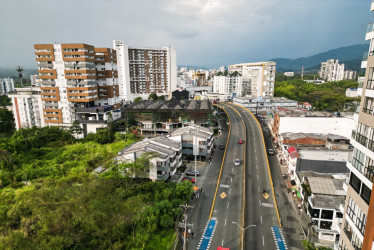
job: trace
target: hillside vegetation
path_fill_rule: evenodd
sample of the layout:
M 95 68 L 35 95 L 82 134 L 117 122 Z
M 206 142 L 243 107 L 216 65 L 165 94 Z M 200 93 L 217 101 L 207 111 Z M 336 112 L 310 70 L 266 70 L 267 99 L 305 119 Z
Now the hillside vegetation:
M 92 170 L 100 165 L 113 166 L 111 160 L 120 149 L 140 139 L 134 135 L 128 135 L 126 141 L 121 134 L 115 134 L 115 141 L 111 143 L 101 143 L 92 134 L 89 139 L 77 140 L 67 131 L 56 127 L 21 129 L 8 138 L 0 139 L 0 249 L 162 249 L 171 249 L 175 237 L 174 228 L 175 222 L 181 215 L 180 204 L 185 204 L 192 192 L 191 183 L 187 182 L 181 184 L 157 182 L 127 178 L 120 167 L 115 168 L 100 175 L 93 174 Z M 126 164 L 126 169 L 139 164 L 139 162 L 132 164 Z

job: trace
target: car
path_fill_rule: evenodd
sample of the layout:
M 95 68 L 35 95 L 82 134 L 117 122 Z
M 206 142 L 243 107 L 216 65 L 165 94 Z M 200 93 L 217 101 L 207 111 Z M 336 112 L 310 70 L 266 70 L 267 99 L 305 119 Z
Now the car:
M 240 164 L 240 159 L 235 159 L 234 161 L 234 165 L 237 166 L 241 165 Z
M 225 146 L 221 144 L 220 146 L 219 144 L 219 149 L 224 150 L 225 148 Z
M 186 174 L 188 176 L 195 176 L 195 172 L 197 177 L 198 176 L 200 175 L 200 171 L 198 170 L 194 171 L 196 170 L 189 170 L 191 171 L 187 171 Z
M 195 183 L 195 178 L 188 177 L 184 177 L 182 180 L 182 182 L 187 181 L 192 182 L 190 183 Z
M 242 138 L 241 140 L 240 138 L 238 141 L 238 144 L 242 144 L 243 142 Z
M 274 150 L 272 149 L 268 149 L 268 154 L 270 155 L 274 155 Z

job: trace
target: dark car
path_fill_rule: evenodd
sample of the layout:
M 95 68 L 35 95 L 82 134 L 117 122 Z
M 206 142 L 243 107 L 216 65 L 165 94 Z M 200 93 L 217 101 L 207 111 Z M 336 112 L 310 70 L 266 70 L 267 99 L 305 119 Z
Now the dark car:
M 195 183 L 195 178 L 188 177 L 184 177 L 182 180 L 184 183 L 184 181 L 188 181 L 194 183 Z
M 200 171 L 198 170 L 194 171 L 196 170 L 191 170 L 185 173 L 187 174 L 185 175 L 190 176 L 195 176 L 195 172 L 198 177 L 200 175 Z
M 221 144 L 220 146 L 219 144 L 219 149 L 224 150 L 225 148 L 225 146 Z

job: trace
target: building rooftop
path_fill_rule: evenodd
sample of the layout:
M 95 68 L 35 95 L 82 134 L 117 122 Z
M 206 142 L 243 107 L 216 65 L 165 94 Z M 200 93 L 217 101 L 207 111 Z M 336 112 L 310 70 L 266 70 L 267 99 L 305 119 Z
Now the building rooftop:
M 340 204 L 344 204 L 345 202 L 345 196 L 332 196 L 320 195 L 316 195 L 312 197 L 310 197 L 310 199 L 314 208 L 318 207 L 320 208 L 333 209 L 337 211 L 339 211 L 339 208 Z
M 322 177 L 308 177 L 308 182 L 312 193 L 315 194 L 333 195 L 338 196 L 340 195 L 345 196 L 346 192 L 343 188 L 343 184 L 345 183 L 345 179 L 337 179 Z
M 181 101 L 175 98 L 171 98 L 170 100 L 147 100 L 141 101 L 137 103 L 132 103 L 128 105 L 125 109 L 128 110 L 135 110 L 148 109 L 148 110 L 152 109 L 159 110 L 180 109 L 187 109 L 191 110 L 200 109 L 212 109 L 212 105 L 209 101 L 205 100 L 199 101 L 201 100 L 181 100 Z
M 214 131 L 209 128 L 204 127 L 195 125 L 191 125 L 185 127 L 179 128 L 175 130 L 171 133 L 171 136 L 176 136 L 186 134 L 190 134 L 195 135 L 198 137 L 207 139 L 212 136 L 213 132 Z
M 324 148 L 312 148 L 314 149 L 306 148 L 301 148 L 303 149 L 299 149 L 300 158 L 304 160 L 316 160 L 321 161 L 340 162 L 344 162 L 348 161 L 348 156 L 351 151 L 349 150 L 331 150 Z
M 278 136 L 282 137 L 285 140 L 294 140 L 304 138 L 311 138 L 315 139 L 326 140 L 327 138 L 327 134 L 309 133 L 283 133 Z
M 347 112 L 339 112 L 339 117 L 337 113 L 333 113 L 325 111 L 311 111 L 300 108 L 280 108 L 282 109 L 278 109 L 277 114 L 281 117 L 337 117 L 353 118 L 353 113 Z

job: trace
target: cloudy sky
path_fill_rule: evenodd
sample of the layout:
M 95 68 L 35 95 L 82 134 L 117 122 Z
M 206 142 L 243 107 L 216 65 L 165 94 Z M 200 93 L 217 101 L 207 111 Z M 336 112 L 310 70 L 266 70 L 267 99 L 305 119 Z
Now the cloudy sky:
M 311 55 L 331 49 L 365 42 L 364 40 L 367 24 L 374 21 L 374 15 L 369 12 L 371 0 L 0 0 L 0 67 L 11 68 L 18 64 L 28 68 L 36 68 L 33 43 L 86 43 L 99 47 L 112 47 L 112 39 L 123 40 L 130 46 L 161 47 L 167 45 L 171 45 L 177 48 L 178 65 L 195 65 L 211 67 L 236 63 L 267 60 L 278 57 L 294 58 Z

